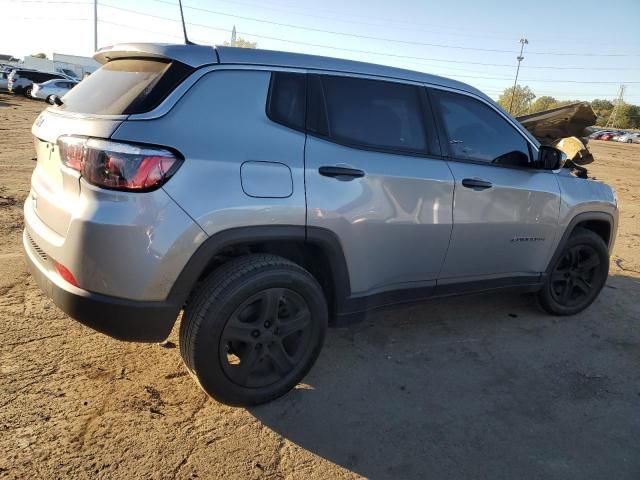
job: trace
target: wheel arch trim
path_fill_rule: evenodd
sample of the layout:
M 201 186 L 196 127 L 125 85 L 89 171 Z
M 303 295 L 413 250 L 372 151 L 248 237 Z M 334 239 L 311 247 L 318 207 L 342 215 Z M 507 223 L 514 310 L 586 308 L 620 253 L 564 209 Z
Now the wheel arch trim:
M 575 229 L 577 225 L 589 221 L 597 221 L 609 223 L 610 233 L 607 248 L 611 251 L 615 236 L 615 219 L 610 213 L 604 212 L 595 212 L 585 212 L 575 215 L 570 221 L 564 231 L 549 262 L 545 271 L 545 275 L 549 274 L 550 270 L 557 260 L 569 238 Z
M 214 257 L 225 249 L 237 245 L 252 243 L 286 241 L 298 241 L 322 250 L 329 260 L 329 269 L 331 276 L 331 281 L 336 309 L 340 311 L 351 292 L 348 270 L 342 247 L 338 238 L 332 231 L 322 228 L 291 225 L 262 225 L 233 228 L 219 232 L 211 236 L 202 243 L 188 261 L 178 276 L 168 296 L 167 300 L 174 304 L 183 305 L 195 286 L 198 280 L 205 271 Z

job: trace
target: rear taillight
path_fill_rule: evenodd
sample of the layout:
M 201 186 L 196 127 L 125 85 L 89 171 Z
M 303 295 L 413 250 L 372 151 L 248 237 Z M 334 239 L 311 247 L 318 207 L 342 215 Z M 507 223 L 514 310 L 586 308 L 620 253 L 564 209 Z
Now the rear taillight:
M 57 142 L 60 150 L 60 158 L 65 165 L 78 171 L 86 181 L 94 185 L 105 188 L 128 191 L 148 191 L 159 187 L 169 179 L 181 164 L 181 160 L 175 153 L 163 148 L 151 147 L 91 138 L 68 136 L 60 136 Z

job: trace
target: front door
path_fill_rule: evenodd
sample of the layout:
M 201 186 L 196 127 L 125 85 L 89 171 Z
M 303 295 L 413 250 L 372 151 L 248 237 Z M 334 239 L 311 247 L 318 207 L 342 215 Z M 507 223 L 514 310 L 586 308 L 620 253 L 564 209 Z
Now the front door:
M 508 277 L 532 278 L 545 270 L 557 230 L 560 204 L 560 191 L 554 172 L 532 168 L 531 158 L 535 151 L 525 136 L 492 107 L 467 95 L 444 91 L 431 90 L 431 97 L 441 120 L 443 142 L 448 150 L 448 164 L 455 179 L 454 223 L 450 246 L 440 275 L 441 283 Z
M 326 228 L 338 235 L 348 265 L 352 295 L 363 297 L 392 290 L 402 290 L 434 285 L 446 253 L 452 225 L 453 178 L 447 164 L 437 153 L 438 145 L 434 126 L 424 89 L 416 85 L 342 76 L 310 75 L 308 84 L 309 96 L 307 117 L 309 130 L 305 150 L 305 171 L 308 226 Z

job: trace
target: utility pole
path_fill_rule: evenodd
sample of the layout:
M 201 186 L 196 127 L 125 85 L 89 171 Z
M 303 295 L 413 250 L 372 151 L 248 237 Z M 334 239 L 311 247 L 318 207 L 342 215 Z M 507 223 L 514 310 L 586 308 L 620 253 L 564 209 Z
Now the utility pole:
M 514 84 L 512 91 L 512 96 L 510 104 L 509 113 L 512 113 L 514 98 L 515 98 L 517 82 L 519 73 L 520 63 L 524 59 L 523 54 L 524 45 L 529 43 L 527 39 L 523 37 L 518 41 L 521 43 L 521 47 L 520 54 L 517 58 L 518 62 L 515 79 Z
M 626 87 L 624 84 L 619 87 L 618 95 L 615 101 L 614 107 L 606 124 L 604 128 L 616 128 L 617 118 L 620 109 L 624 103 L 624 94 Z
M 94 19 L 94 51 L 95 53 L 98 49 L 98 27 L 97 14 L 97 10 L 98 0 L 94 0 L 93 4 L 94 16 L 93 21 Z

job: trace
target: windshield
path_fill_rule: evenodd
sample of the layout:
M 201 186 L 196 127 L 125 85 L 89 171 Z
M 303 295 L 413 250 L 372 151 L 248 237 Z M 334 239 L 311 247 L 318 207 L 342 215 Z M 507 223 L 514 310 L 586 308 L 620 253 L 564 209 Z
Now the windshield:
M 81 82 L 72 90 L 63 97 L 63 104 L 58 108 L 68 111 L 78 113 L 113 115 L 139 113 L 151 110 L 163 99 L 190 73 L 191 69 L 181 63 L 154 59 L 118 59 L 109 62 Z

